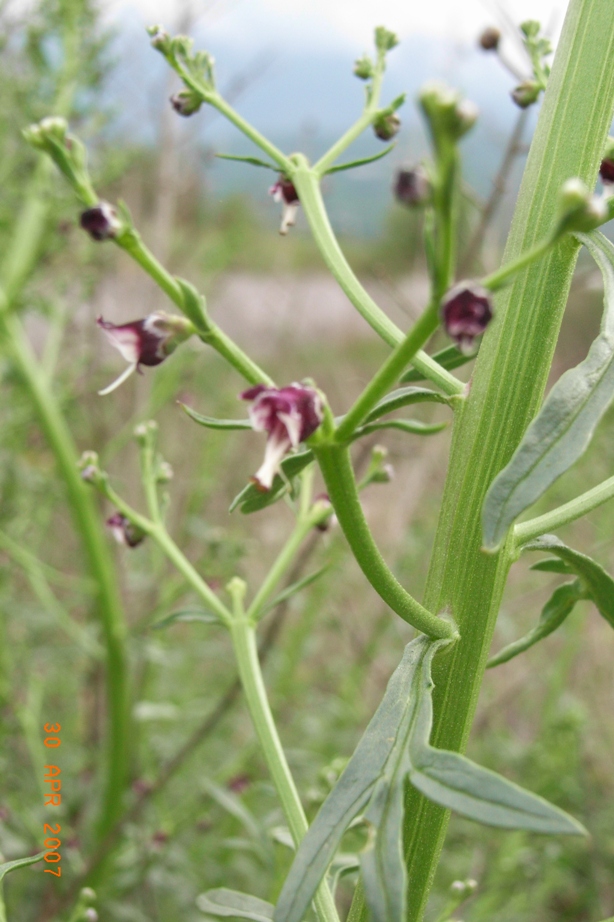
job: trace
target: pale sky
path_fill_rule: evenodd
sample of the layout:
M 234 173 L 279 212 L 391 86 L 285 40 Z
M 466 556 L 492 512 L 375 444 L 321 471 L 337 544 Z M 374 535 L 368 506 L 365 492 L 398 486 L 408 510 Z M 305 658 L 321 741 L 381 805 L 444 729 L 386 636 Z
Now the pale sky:
M 472 40 L 481 27 L 501 20 L 501 10 L 516 24 L 528 18 L 538 19 L 545 25 L 551 25 L 558 31 L 568 0 L 108 0 L 109 11 L 115 16 L 122 10 L 133 8 L 149 23 L 159 22 L 172 30 L 186 11 L 217 39 L 232 38 L 235 43 L 255 44 L 264 41 L 281 42 L 286 53 L 294 47 L 317 44 L 326 47 L 333 45 L 348 45 L 361 51 L 370 45 L 374 26 L 383 25 L 397 32 L 401 38 L 416 32 L 434 34 L 456 39 Z

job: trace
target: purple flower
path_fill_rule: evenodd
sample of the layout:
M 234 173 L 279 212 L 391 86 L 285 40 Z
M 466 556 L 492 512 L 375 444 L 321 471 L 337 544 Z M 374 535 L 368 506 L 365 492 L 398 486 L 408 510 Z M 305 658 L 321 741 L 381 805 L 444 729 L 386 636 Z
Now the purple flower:
M 107 202 L 101 201 L 94 207 L 88 209 L 81 214 L 80 219 L 80 224 L 83 229 L 87 231 L 94 240 L 99 241 L 103 241 L 114 238 L 122 227 L 122 223 L 118 217 L 114 208 Z
M 601 179 L 604 184 L 614 184 L 614 160 L 609 158 L 604 158 L 601 163 L 599 173 Z
M 132 523 L 130 522 L 128 518 L 119 512 L 115 512 L 105 523 L 110 528 L 111 532 L 117 543 L 127 547 L 133 548 L 137 546 L 144 540 L 145 536 L 144 532 Z
M 323 418 L 323 406 L 321 396 L 314 388 L 295 383 L 281 389 L 269 388 L 264 385 L 257 385 L 245 391 L 240 395 L 242 399 L 253 401 L 249 411 L 250 420 L 254 431 L 266 431 L 268 435 L 263 463 L 252 479 L 256 486 L 263 491 L 270 491 L 275 475 L 279 472 L 281 461 L 291 448 L 295 448 L 318 428 Z
M 459 349 L 467 354 L 472 351 L 474 339 L 482 334 L 493 317 L 493 312 L 489 294 L 485 289 L 475 283 L 465 281 L 458 284 L 448 291 L 442 302 L 441 309 L 442 318 L 446 331 L 451 338 L 455 340 Z
M 101 316 L 97 318 L 97 322 L 111 343 L 128 363 L 128 368 L 110 385 L 98 393 L 105 395 L 116 389 L 125 379 L 135 371 L 140 371 L 140 365 L 156 366 L 171 354 L 179 344 L 193 334 L 193 326 L 187 319 L 162 312 L 156 312 L 143 319 L 137 320 L 119 326 L 104 320 Z
M 269 192 L 273 197 L 275 202 L 282 203 L 282 219 L 279 233 L 283 235 L 287 234 L 289 227 L 294 226 L 299 203 L 299 198 L 293 183 L 282 175 L 274 185 L 270 187 Z

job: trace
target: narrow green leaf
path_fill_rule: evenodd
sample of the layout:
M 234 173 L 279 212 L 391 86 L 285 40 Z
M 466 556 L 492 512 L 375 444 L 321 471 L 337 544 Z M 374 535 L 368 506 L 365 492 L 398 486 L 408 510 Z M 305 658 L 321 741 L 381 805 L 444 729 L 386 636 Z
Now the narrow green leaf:
M 551 572 L 561 574 L 569 574 L 573 572 L 572 568 L 562 560 L 557 558 L 548 558 L 538 562 L 529 568 L 534 571 Z
M 420 387 L 405 387 L 394 390 L 376 404 L 365 419 L 365 423 L 370 423 L 384 415 L 409 405 L 425 402 L 435 402 L 450 405 L 450 400 L 447 396 L 429 389 Z
M 330 174 L 362 166 L 376 161 L 384 157 L 393 150 L 396 145 L 396 141 L 381 151 L 371 156 L 353 161 L 340 164 L 327 169 L 326 174 Z
M 458 753 L 432 748 L 429 743 L 433 713 L 430 667 L 431 657 L 425 657 L 421 663 L 419 680 L 415 684 L 418 696 L 415 719 L 410 741 L 410 782 L 429 799 L 470 819 L 492 826 L 554 834 L 585 834 L 585 830 L 575 819 L 542 798 L 525 790 L 496 773 L 478 765 Z
M 417 420 L 404 420 L 394 419 L 384 421 L 369 423 L 358 428 L 352 435 L 352 441 L 355 439 L 379 430 L 394 429 L 408 433 L 420 435 L 429 435 L 438 433 L 448 427 L 448 422 L 430 424 Z
M 314 582 L 318 579 L 328 570 L 328 566 L 324 566 L 315 572 L 291 584 L 269 602 L 264 611 L 268 611 L 274 608 Z
M 402 661 L 393 674 L 380 704 L 342 775 L 322 806 L 299 848 L 278 900 L 275 912 L 275 922 L 301 922 L 320 882 L 323 878 L 345 831 L 352 820 L 369 802 L 395 743 L 399 729 L 403 724 L 407 714 L 409 694 L 416 668 L 431 646 L 422 636 L 406 646 Z
M 331 865 L 329 880 L 329 887 L 334 897 L 341 878 L 358 871 L 360 867 L 360 861 L 358 855 L 353 854 L 339 853 L 335 857 Z
M 274 905 L 256 897 L 226 888 L 216 888 L 198 896 L 196 902 L 198 908 L 208 916 L 252 920 L 252 922 L 271 922 L 273 917 Z
M 309 464 L 313 461 L 313 453 L 309 450 L 287 456 L 280 465 L 284 476 L 276 475 L 270 491 L 263 491 L 250 482 L 243 489 L 234 499 L 229 509 L 231 513 L 239 506 L 242 513 L 249 514 L 260 510 L 280 500 L 289 490 L 289 483 Z
M 591 345 L 587 358 L 577 366 L 564 373 L 552 388 L 540 411 L 527 430 L 522 441 L 508 464 L 493 481 L 486 496 L 483 509 L 484 546 L 492 551 L 498 547 L 514 520 L 533 503 L 583 454 L 591 439 L 595 429 L 614 397 L 614 246 L 600 233 L 595 231 L 589 234 L 577 234 L 578 238 L 588 249 L 600 268 L 604 279 L 604 311 L 600 333 Z
M 269 169 L 279 173 L 279 167 L 275 165 L 252 156 L 245 156 L 216 153 L 215 155 L 217 158 L 232 161 L 244 162 L 253 165 Z
M 439 351 L 432 356 L 433 360 L 437 361 L 443 368 L 450 371 L 462 366 L 475 359 L 477 353 L 468 355 L 460 351 L 456 346 L 452 345 L 445 348 Z M 400 380 L 403 383 L 418 382 L 424 380 L 424 376 L 415 368 L 411 368 L 403 376 Z
M 487 668 L 492 668 L 508 661 L 528 649 L 558 628 L 572 611 L 576 603 L 585 597 L 580 582 L 576 580 L 558 587 L 543 608 L 537 625 L 521 638 L 505 647 L 487 662 Z
M 200 414 L 184 403 L 179 402 L 179 404 L 189 417 L 199 424 L 208 428 L 220 430 L 250 430 L 253 428 L 249 420 L 231 419 L 219 419 L 206 416 Z
M 178 622 L 197 622 L 207 624 L 221 624 L 220 618 L 213 612 L 202 609 L 185 609 L 170 614 L 152 625 L 152 629 L 157 630 L 164 629 Z
M 583 582 L 583 587 L 594 603 L 601 615 L 614 627 L 614 580 L 600 565 L 589 557 L 568 547 L 554 535 L 544 535 L 524 546 L 522 550 L 542 550 L 552 552 L 565 562 L 569 567 Z
M 35 864 L 43 859 L 46 853 L 42 852 L 36 855 L 14 860 L 0 864 L 0 883 L 7 874 L 17 869 Z

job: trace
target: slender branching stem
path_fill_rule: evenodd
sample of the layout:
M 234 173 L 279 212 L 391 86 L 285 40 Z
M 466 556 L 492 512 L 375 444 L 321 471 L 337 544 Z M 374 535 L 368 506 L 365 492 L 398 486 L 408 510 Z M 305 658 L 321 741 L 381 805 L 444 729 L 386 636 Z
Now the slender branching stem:
M 500 269 L 481 279 L 480 284 L 485 288 L 493 292 L 497 291 L 512 281 L 515 275 L 535 261 L 543 257 L 552 247 L 557 241 L 550 235 L 544 240 L 520 255 L 516 258 L 503 265 Z
M 614 497 L 614 477 L 611 477 L 597 486 L 587 491 L 579 496 L 549 512 L 516 525 L 513 532 L 516 547 L 519 548 L 543 534 L 551 532 L 585 515 Z
M 436 616 L 426 609 L 403 588 L 386 564 L 373 538 L 361 506 L 348 447 L 335 445 L 323 445 L 312 448 L 323 475 L 329 496 L 343 532 L 362 571 L 377 593 L 395 613 L 418 630 L 433 638 L 453 638 L 456 634 L 453 624 Z

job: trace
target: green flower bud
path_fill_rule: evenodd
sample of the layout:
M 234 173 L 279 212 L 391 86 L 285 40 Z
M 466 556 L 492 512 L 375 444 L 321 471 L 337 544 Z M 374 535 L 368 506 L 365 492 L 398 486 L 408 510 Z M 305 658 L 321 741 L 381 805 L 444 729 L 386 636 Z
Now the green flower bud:
M 385 54 L 386 52 L 391 50 L 399 44 L 399 40 L 395 33 L 388 30 L 385 27 L 381 26 L 375 29 L 375 44 L 378 51 Z
M 365 54 L 360 58 L 355 61 L 353 72 L 359 79 L 365 80 L 372 79 L 374 72 L 374 66 L 373 62 L 369 56 Z
M 456 141 L 469 131 L 476 121 L 479 113 L 477 107 L 471 102 L 462 98 L 461 94 L 456 90 L 438 81 L 429 81 L 422 89 L 419 95 L 419 102 L 428 121 L 431 132 L 436 140 L 446 138 L 452 141 Z
M 514 102 L 521 108 L 527 108 L 536 102 L 542 89 L 541 85 L 535 81 L 531 80 L 527 80 L 520 84 L 512 91 L 511 95 Z
M 571 178 L 564 183 L 559 194 L 559 220 L 556 231 L 556 238 L 568 232 L 588 232 L 601 225 L 607 218 L 607 207 L 603 199 L 594 196 L 579 178 Z
M 373 129 L 376 136 L 383 141 L 389 141 L 399 132 L 401 124 L 399 117 L 393 112 L 389 112 L 381 111 L 375 118 L 373 122 Z

